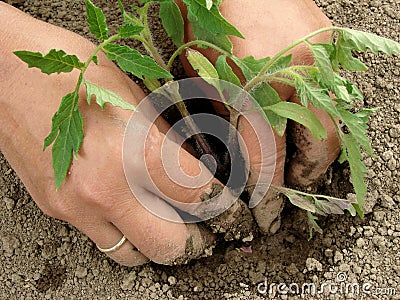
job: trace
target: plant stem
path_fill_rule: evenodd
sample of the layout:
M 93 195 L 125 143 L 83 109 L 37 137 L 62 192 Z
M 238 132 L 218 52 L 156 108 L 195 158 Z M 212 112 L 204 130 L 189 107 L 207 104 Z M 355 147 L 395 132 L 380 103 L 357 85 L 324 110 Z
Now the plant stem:
M 315 194 L 311 194 L 297 190 L 292 189 L 280 186 L 276 186 L 271 184 L 271 187 L 279 192 L 283 194 L 285 194 L 285 191 L 289 191 L 294 193 L 309 197 L 311 197 L 314 199 L 321 198 L 329 200 L 337 200 L 342 201 L 345 199 L 323 195 Z
M 244 88 L 247 92 L 253 88 L 258 84 L 254 84 L 261 81 L 259 81 L 259 77 L 264 76 L 264 75 L 275 62 L 276 62 L 283 56 L 288 52 L 299 45 L 305 42 L 306 42 L 313 37 L 325 32 L 332 31 L 340 31 L 343 29 L 339 27 L 331 26 L 333 27 L 328 27 L 322 28 L 302 38 L 291 44 L 291 45 L 277 53 L 272 59 L 268 61 L 264 67 L 261 70 L 256 77 L 249 81 Z
M 160 66 L 164 69 L 168 71 L 167 66 L 164 61 L 158 50 L 155 46 L 152 37 L 148 23 L 148 13 L 149 3 L 146 3 L 144 7 L 144 12 L 141 16 L 141 20 L 143 24 L 144 28 L 140 34 L 140 36 L 136 36 L 135 38 L 142 42 L 144 47 L 157 63 Z M 166 79 L 166 81 L 171 81 L 171 79 Z
M 82 75 L 83 75 L 90 64 L 93 60 L 93 59 L 97 54 L 100 50 L 102 50 L 105 46 L 114 41 L 120 39 L 120 35 L 119 34 L 115 34 L 117 35 L 114 35 L 109 38 L 96 47 L 94 51 L 91 54 L 89 58 L 85 63 L 81 70 Z
M 169 71 L 170 70 L 175 59 L 187 48 L 191 46 L 197 45 L 206 46 L 212 48 L 225 55 L 228 57 L 232 57 L 232 54 L 213 44 L 205 41 L 199 40 L 196 40 L 189 42 L 182 45 L 175 51 L 169 60 L 167 66 L 167 71 Z

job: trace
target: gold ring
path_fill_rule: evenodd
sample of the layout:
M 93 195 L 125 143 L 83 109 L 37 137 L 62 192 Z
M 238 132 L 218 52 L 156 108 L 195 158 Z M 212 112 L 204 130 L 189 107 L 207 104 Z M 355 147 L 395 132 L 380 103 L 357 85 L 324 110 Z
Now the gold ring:
M 119 242 L 115 245 L 109 248 L 103 248 L 99 247 L 96 243 L 97 248 L 102 252 L 104 253 L 108 253 L 116 251 L 122 247 L 122 246 L 126 241 L 127 240 L 125 236 L 123 236 Z

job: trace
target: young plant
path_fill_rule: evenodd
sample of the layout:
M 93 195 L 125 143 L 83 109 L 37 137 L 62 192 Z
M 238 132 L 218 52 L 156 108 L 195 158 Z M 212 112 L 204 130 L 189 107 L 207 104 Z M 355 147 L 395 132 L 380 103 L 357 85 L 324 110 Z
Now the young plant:
M 118 29 L 118 33 L 110 36 L 103 11 L 88 0 L 86 4 L 87 21 L 90 30 L 101 42 L 86 62 L 82 62 L 74 55 L 67 54 L 62 50 L 53 49 L 47 54 L 25 51 L 13 52 L 30 67 L 35 67 L 47 74 L 67 72 L 77 68 L 80 72 L 75 89 L 62 99 L 59 109 L 53 117 L 51 131 L 44 141 L 44 150 L 52 144 L 52 159 L 56 188 L 60 187 L 66 177 L 74 155 L 78 154 L 84 135 L 82 116 L 78 108 L 80 86 L 85 85 L 89 105 L 93 96 L 103 109 L 106 103 L 126 109 L 135 110 L 134 106 L 125 102 L 119 95 L 86 81 L 85 72 L 91 63 L 97 64 L 97 52 L 102 51 L 123 70 L 142 80 L 152 92 L 161 86 L 161 80 L 168 83 L 174 79 L 170 72 L 175 59 L 186 49 L 189 62 L 204 80 L 215 79 L 225 80 L 242 88 L 256 100 L 265 113 L 266 119 L 278 135 L 284 135 L 288 118 L 308 128 L 314 137 L 320 141 L 328 135 L 319 120 L 309 109 L 310 105 L 322 109 L 329 114 L 337 128 L 337 133 L 342 143 L 341 162 L 349 161 L 351 178 L 357 198 L 357 203 L 328 196 L 314 195 L 282 187 L 273 187 L 286 196 L 295 205 L 307 211 L 311 235 L 313 230 L 321 231 L 316 222 L 316 214 L 322 215 L 343 213 L 346 209 L 353 215 L 357 213 L 363 218 L 362 207 L 367 188 L 365 182 L 366 168 L 362 161 L 362 150 L 372 156 L 373 151 L 366 133 L 368 118 L 375 110 L 364 109 L 355 113 L 351 112 L 354 102 L 363 100 L 363 96 L 356 86 L 338 74 L 341 70 L 366 71 L 367 66 L 354 56 L 352 52 L 364 52 L 368 49 L 374 53 L 382 52 L 391 55 L 400 53 L 400 43 L 371 34 L 350 29 L 337 27 L 323 28 L 304 37 L 285 48 L 273 57 L 257 59 L 251 56 L 241 59 L 235 56 L 229 36 L 243 37 L 240 32 L 223 18 L 219 11 L 220 0 L 183 0 L 188 12 L 187 17 L 193 29 L 195 40 L 184 44 L 184 20 L 177 4 L 172 0 L 142 0 L 142 6 L 131 6 L 133 12 L 125 10 L 120 0 L 118 2 L 124 22 Z M 154 1 L 160 4 L 159 16 L 165 29 L 177 48 L 168 61 L 164 61 L 153 41 L 148 22 L 148 8 Z M 288 52 L 301 44 L 308 46 L 316 61 L 313 66 L 294 65 Z M 283 83 L 296 89 L 301 105 L 282 101 L 272 86 L 274 82 Z M 216 49 L 220 55 L 214 67 L 200 52 L 189 49 L 192 46 Z M 135 39 L 142 43 L 149 55 L 143 55 L 130 47 L 118 45 L 116 41 L 121 39 Z M 207 140 L 201 135 L 197 135 L 197 150 L 203 153 L 210 153 Z M 241 70 L 246 80 L 243 85 L 227 62 L 227 58 L 233 61 Z M 331 37 L 328 43 L 312 43 L 312 37 L 330 31 Z M 183 101 L 176 105 L 183 118 L 190 115 Z M 230 123 L 237 128 L 238 112 L 230 108 Z M 185 118 L 189 132 L 196 132 L 196 124 Z

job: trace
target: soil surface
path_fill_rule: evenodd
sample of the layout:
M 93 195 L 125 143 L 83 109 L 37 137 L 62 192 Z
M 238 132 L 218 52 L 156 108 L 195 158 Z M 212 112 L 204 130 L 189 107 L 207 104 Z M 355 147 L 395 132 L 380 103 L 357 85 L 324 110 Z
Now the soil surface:
M 303 298 L 322 299 L 361 299 L 400 299 L 400 173 L 400 142 L 400 63 L 399 59 L 367 53 L 360 58 L 371 68 L 366 73 L 348 74 L 348 78 L 356 82 L 365 94 L 364 107 L 382 107 L 372 118 L 369 132 L 376 155 L 365 159 L 368 169 L 368 184 L 367 209 L 370 213 L 362 220 L 348 216 L 330 217 L 320 221 L 325 233 L 307 242 L 305 214 L 289 206 L 285 209 L 281 230 L 273 237 L 258 237 L 251 244 L 252 253 L 236 244 L 228 243 L 219 246 L 212 257 L 193 262 L 186 266 L 169 267 L 152 264 L 134 268 L 121 267 L 99 252 L 89 239 L 66 223 L 47 217 L 40 211 L 2 155 L 0 156 L 0 299 L 224 299 L 267 299 L 268 295 L 261 294 L 275 282 L 270 298 L 295 299 L 301 295 L 283 295 L 276 290 L 278 283 L 292 284 L 292 291 L 304 284 L 314 284 L 319 291 L 324 284 L 337 283 L 336 293 L 329 294 L 329 289 L 325 286 L 325 292 L 312 296 L 306 291 Z M 400 0 L 363 0 L 359 1 L 343 0 L 315 0 L 336 25 L 368 31 L 400 41 Z M 37 18 L 69 29 L 90 38 L 85 22 L 83 0 L 58 1 L 54 0 L 12 0 L 6 1 Z M 324 191 L 336 195 L 346 196 L 348 183 L 348 169 L 336 165 L 325 178 Z M 116 1 L 96 0 L 95 4 L 104 8 L 111 28 L 115 29 L 119 18 Z M 171 42 L 166 40 L 155 18 L 156 40 L 161 42 L 166 52 L 171 51 Z

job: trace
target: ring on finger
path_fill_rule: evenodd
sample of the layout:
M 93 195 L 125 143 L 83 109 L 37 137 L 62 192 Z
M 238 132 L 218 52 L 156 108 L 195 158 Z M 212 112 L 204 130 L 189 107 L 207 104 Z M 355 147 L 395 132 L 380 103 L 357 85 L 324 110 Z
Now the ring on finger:
M 125 236 L 123 235 L 121 239 L 118 243 L 113 246 L 109 248 L 102 248 L 96 244 L 97 247 L 101 252 L 106 253 L 114 252 L 120 249 L 127 240 Z

